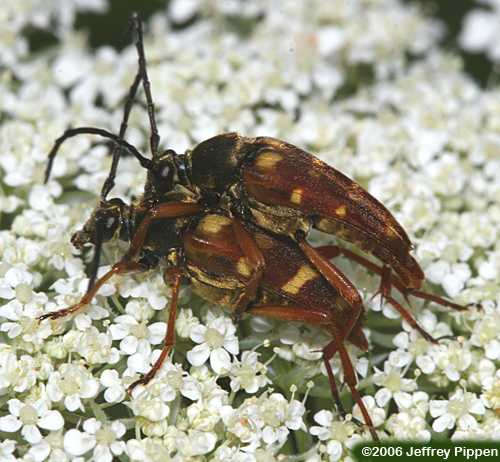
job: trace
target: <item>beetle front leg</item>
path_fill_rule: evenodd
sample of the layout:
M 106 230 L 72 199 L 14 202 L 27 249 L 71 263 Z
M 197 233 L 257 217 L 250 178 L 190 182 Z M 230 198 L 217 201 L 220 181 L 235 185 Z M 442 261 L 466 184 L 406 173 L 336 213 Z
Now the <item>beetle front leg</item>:
M 155 206 L 147 211 L 145 216 L 134 235 L 128 251 L 125 257 L 126 260 L 132 260 L 137 257 L 143 245 L 146 238 L 147 232 L 151 223 L 156 220 L 168 218 L 176 218 L 186 216 L 194 215 L 202 210 L 200 206 L 196 203 L 184 202 L 167 202 Z
M 132 383 L 128 388 L 128 392 L 131 393 L 134 388 L 139 385 L 147 385 L 154 377 L 163 364 L 165 360 L 175 343 L 175 324 L 177 312 L 177 306 L 182 276 L 182 271 L 178 268 L 171 268 L 165 272 L 165 279 L 168 279 L 171 286 L 171 297 L 169 311 L 169 315 L 166 334 L 162 350 L 158 358 L 150 370 L 144 377 Z
M 145 268 L 138 263 L 121 260 L 121 261 L 115 264 L 110 270 L 97 280 L 93 286 L 88 290 L 78 303 L 67 308 L 45 314 L 39 317 L 38 320 L 40 321 L 51 318 L 52 320 L 64 317 L 74 313 L 78 311 L 90 303 L 104 283 L 108 281 L 112 276 L 129 272 L 138 271 L 144 271 Z

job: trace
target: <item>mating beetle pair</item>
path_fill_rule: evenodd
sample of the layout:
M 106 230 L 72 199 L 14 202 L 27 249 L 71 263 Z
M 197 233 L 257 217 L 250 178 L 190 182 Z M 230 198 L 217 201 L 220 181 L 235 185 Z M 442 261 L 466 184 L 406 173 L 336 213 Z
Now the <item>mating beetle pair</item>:
M 114 141 L 112 168 L 101 193 L 101 202 L 83 228 L 71 238 L 77 248 L 89 243 L 95 246 L 94 262 L 87 292 L 78 304 L 41 317 L 56 319 L 77 311 L 90 302 L 101 286 L 115 274 L 153 269 L 164 259 L 172 292 L 166 338 L 161 355 L 148 374 L 132 386 L 150 381 L 172 348 L 178 294 L 182 278 L 188 279 L 195 290 L 207 299 L 231 307 L 236 318 L 245 313 L 321 326 L 332 336 L 331 342 L 323 349 L 325 365 L 335 401 L 340 405 L 335 379 L 329 361 L 335 353 L 339 353 L 346 381 L 373 437 L 377 438 L 371 419 L 356 389 L 356 376 L 345 346 L 345 341 L 367 350 L 368 344 L 361 329 L 364 310 L 361 297 L 354 285 L 330 260 L 340 254 L 381 275 L 380 293 L 413 326 L 431 341 L 436 341 L 420 327 L 409 312 L 391 296 L 393 286 L 406 297 L 412 295 L 457 309 L 462 307 L 436 296 L 420 291 L 425 276 L 410 252 L 412 247 L 404 230 L 388 210 L 359 185 L 312 155 L 288 143 L 269 137 L 246 138 L 233 133 L 219 135 L 201 143 L 191 151 L 180 155 L 171 150 L 161 152 L 143 46 L 141 21 L 134 15 L 133 23 L 137 36 L 139 70 L 130 89 L 119 134 L 115 135 L 99 128 L 83 127 L 69 130 L 57 140 L 49 156 L 46 181 L 60 145 L 68 138 L 82 134 L 95 134 Z M 128 150 L 148 172 L 144 193 L 140 199 L 129 205 L 120 200 L 106 198 L 113 185 L 122 149 Z M 145 92 L 151 129 L 151 160 L 124 140 L 129 116 L 140 83 Z M 380 266 L 339 246 L 314 247 L 305 240 L 311 227 L 330 233 L 372 254 L 382 262 Z M 131 243 L 126 255 L 100 278 L 96 279 L 101 245 L 115 237 Z

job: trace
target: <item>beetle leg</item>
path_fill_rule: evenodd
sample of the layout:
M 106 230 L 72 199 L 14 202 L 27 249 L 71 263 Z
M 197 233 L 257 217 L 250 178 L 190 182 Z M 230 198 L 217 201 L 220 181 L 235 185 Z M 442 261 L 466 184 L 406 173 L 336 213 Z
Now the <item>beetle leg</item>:
M 342 298 L 348 302 L 350 306 L 357 308 L 362 307 L 362 300 L 360 295 L 356 288 L 348 278 L 342 273 L 340 269 L 335 266 L 316 249 L 308 243 L 302 233 L 298 233 L 297 238 L 298 244 L 310 262 L 339 293 Z
M 150 370 L 144 377 L 132 383 L 128 388 L 129 394 L 138 384 L 146 385 L 153 379 L 157 372 L 161 367 L 175 343 L 175 323 L 177 311 L 177 304 L 179 295 L 180 285 L 182 277 L 182 271 L 178 268 L 171 268 L 165 272 L 165 278 L 168 280 L 171 287 L 171 297 L 169 311 L 169 315 L 166 334 L 162 350 L 158 358 Z
M 333 335 L 333 340 L 323 349 L 325 365 L 329 379 L 333 397 L 337 405 L 340 401 L 338 390 L 334 379 L 332 382 L 333 374 L 329 361 L 338 350 L 339 350 L 342 367 L 344 371 L 344 377 L 354 399 L 361 411 L 366 424 L 374 440 L 378 441 L 378 437 L 374 429 L 374 426 L 370 416 L 356 388 L 357 381 L 351 361 L 344 346 L 337 333 L 331 329 L 327 329 Z M 247 311 L 251 314 L 280 320 L 284 320 L 322 326 L 328 328 L 330 321 L 330 314 L 324 311 L 311 309 L 298 306 L 278 305 L 261 305 L 263 306 L 252 307 Z
M 438 341 L 433 337 L 419 325 L 411 313 L 402 306 L 391 296 L 387 295 L 385 298 L 400 314 L 403 318 L 403 319 L 407 321 L 410 326 L 415 329 L 428 341 L 437 345 Z
M 115 264 L 109 271 L 99 278 L 93 286 L 86 293 L 78 303 L 67 308 L 42 315 L 37 319 L 40 321 L 50 318 L 52 320 L 67 316 L 78 311 L 90 303 L 104 283 L 108 281 L 113 276 L 119 274 L 123 274 L 128 272 L 144 270 L 144 267 L 138 263 L 121 260 L 121 261 Z
M 126 260 L 132 260 L 137 257 L 144 243 L 148 229 L 152 221 L 167 218 L 172 218 L 193 215 L 201 211 L 201 207 L 196 203 L 184 202 L 165 202 L 167 203 L 158 204 L 147 211 L 145 216 L 136 231 L 133 238 L 128 251 L 125 257 Z
M 380 283 L 379 288 L 371 298 L 372 301 L 377 295 L 380 295 L 380 309 L 382 309 L 384 298 L 387 299 L 391 292 L 391 269 L 388 265 L 383 265 L 382 270 L 381 279 Z
M 339 392 L 336 383 L 332 368 L 329 360 L 333 357 L 337 350 L 335 342 L 329 342 L 322 350 L 323 356 L 323 360 L 327 374 L 331 389 L 332 395 L 336 404 L 337 409 L 341 417 L 345 420 L 346 413 L 341 401 Z
M 443 306 L 451 308 L 458 311 L 462 311 L 468 308 L 465 306 L 454 303 L 442 297 L 419 290 L 415 289 L 407 289 L 396 275 L 393 272 L 390 276 L 390 287 L 394 286 L 405 298 L 409 304 L 409 295 L 426 300 L 431 301 Z M 383 268 L 367 259 L 347 249 L 334 245 L 326 245 L 315 248 L 317 251 L 326 258 L 330 259 L 342 255 L 352 261 L 355 261 L 371 271 L 383 277 Z
M 233 313 L 233 317 L 238 320 L 249 304 L 255 297 L 262 278 L 265 265 L 265 259 L 260 249 L 252 236 L 244 227 L 239 219 L 233 217 L 232 221 L 233 231 L 239 246 L 243 254 L 249 261 L 253 269 L 252 273 L 249 280 L 244 289 L 244 290 L 237 303 Z
M 338 338 L 336 333 L 332 332 L 333 337 L 333 342 L 339 352 L 345 380 L 349 387 L 354 400 L 358 405 L 372 437 L 376 441 L 380 441 L 374 427 L 373 422 L 359 393 L 356 387 L 357 383 L 356 375 L 351 361 L 343 343 Z

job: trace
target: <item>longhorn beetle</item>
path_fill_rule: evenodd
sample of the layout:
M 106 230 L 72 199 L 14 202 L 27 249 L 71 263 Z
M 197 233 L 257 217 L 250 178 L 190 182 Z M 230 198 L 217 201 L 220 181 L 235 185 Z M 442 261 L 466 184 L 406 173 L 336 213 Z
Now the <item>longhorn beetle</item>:
M 184 274 L 207 299 L 222 301 L 233 308 L 236 320 L 243 312 L 325 326 L 334 339 L 323 351 L 333 395 L 339 401 L 328 360 L 338 351 L 350 389 L 372 434 L 376 438 L 371 420 L 356 390 L 354 373 L 343 342 L 350 341 L 364 348 L 368 347 L 361 331 L 362 300 L 355 286 L 330 260 L 341 255 L 358 263 L 381 276 L 379 292 L 401 315 L 429 341 L 437 341 L 417 324 L 411 313 L 391 296 L 393 286 L 407 299 L 411 295 L 459 310 L 465 307 L 420 290 L 424 279 L 423 271 L 410 253 L 412 245 L 405 231 L 389 211 L 358 184 L 311 154 L 283 141 L 268 137 L 249 138 L 233 133 L 221 134 L 200 143 L 191 151 L 179 155 L 170 149 L 161 152 L 153 102 L 144 53 L 142 25 L 137 15 L 133 15 L 132 24 L 135 31 L 138 56 L 138 71 L 130 88 L 118 136 L 94 126 L 68 129 L 55 143 L 50 153 L 45 176 L 47 182 L 60 145 L 67 139 L 82 134 L 93 134 L 112 140 L 114 144 L 111 169 L 101 191 L 101 202 L 82 230 L 73 236 L 72 241 L 77 248 L 89 242 L 95 249 L 87 293 L 76 305 L 40 317 L 56 319 L 76 311 L 90 302 L 99 289 L 112 275 L 155 268 L 165 256 L 173 289 L 167 333 L 162 354 L 152 370 L 139 382 L 146 383 L 152 378 L 173 345 L 173 329 L 179 285 Z M 129 151 L 148 172 L 143 198 L 129 206 L 119 199 L 106 199 L 113 186 L 122 149 Z M 151 133 L 150 138 L 151 160 L 124 139 L 131 109 L 141 82 L 146 97 Z M 96 280 L 102 243 L 118 236 L 131 243 L 128 252 L 108 273 Z M 305 240 L 311 227 L 330 233 L 370 253 L 382 262 L 381 266 L 340 246 L 314 247 Z M 284 289 L 291 281 L 282 281 L 268 270 L 274 263 L 263 243 L 283 253 L 282 265 L 297 269 L 297 274 L 288 276 L 303 285 L 291 284 L 293 294 Z M 231 264 L 219 269 L 219 279 L 209 279 L 207 261 L 216 266 L 221 258 L 229 258 Z M 204 235 L 209 227 L 209 222 L 216 231 L 197 252 L 193 229 Z M 314 300 L 327 300 L 321 293 L 329 292 L 331 301 L 329 308 L 314 304 Z M 235 250 L 239 249 L 238 261 L 233 261 L 227 255 Z M 227 237 L 226 246 L 219 242 L 219 232 Z M 322 287 L 313 289 L 306 284 L 311 280 Z M 235 268 L 240 274 L 239 285 L 234 282 Z

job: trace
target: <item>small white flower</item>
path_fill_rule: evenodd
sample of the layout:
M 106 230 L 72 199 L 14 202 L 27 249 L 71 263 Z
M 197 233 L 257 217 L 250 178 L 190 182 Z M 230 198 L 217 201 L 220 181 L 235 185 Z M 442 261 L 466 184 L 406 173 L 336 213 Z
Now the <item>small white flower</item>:
M 74 456 L 79 456 L 84 454 L 93 449 L 93 459 L 97 462 L 111 462 L 115 457 L 120 455 L 124 452 L 126 445 L 120 438 L 125 434 L 126 428 L 120 421 L 114 421 L 110 424 L 103 424 L 94 418 L 89 418 L 83 424 L 83 432 L 75 429 L 69 430 L 64 437 L 64 447 L 67 452 Z
M 49 409 L 46 402 L 43 399 L 32 403 L 24 403 L 17 399 L 10 399 L 8 404 L 10 415 L 0 417 L 0 430 L 6 432 L 16 432 L 20 430 L 22 435 L 25 440 L 32 444 L 39 443 L 42 439 L 42 435 L 39 429 L 50 430 L 54 431 L 62 428 L 64 424 L 63 416 L 58 411 Z
M 290 430 L 297 430 L 304 425 L 302 419 L 305 409 L 301 402 L 294 400 L 288 402 L 280 393 L 273 393 L 267 398 L 261 400 L 259 413 L 263 421 L 262 436 L 263 441 L 268 445 L 276 443 L 283 444 Z
M 483 393 L 481 396 L 487 406 L 496 412 L 500 409 L 500 370 L 497 370 L 495 376 L 489 378 L 484 381 L 483 388 Z
M 5 389 L 9 387 L 15 391 L 21 393 L 31 388 L 36 382 L 37 376 L 35 362 L 33 357 L 28 355 L 23 355 L 18 359 L 15 353 L 10 351 L 10 348 L 0 352 L 0 389 Z
M 258 389 L 266 385 L 271 382 L 266 376 L 267 367 L 258 361 L 259 354 L 253 351 L 244 351 L 241 356 L 241 362 L 236 358 L 232 365 L 230 372 L 231 380 L 230 384 L 232 392 L 235 392 L 242 388 L 248 393 L 256 393 Z
M 444 373 L 448 379 L 455 382 L 461 379 L 463 372 L 469 368 L 472 362 L 472 355 L 467 343 L 451 342 L 446 345 L 439 344 L 435 351 L 435 358 L 436 364 Z
M 5 462 L 16 462 L 18 459 L 14 456 L 14 452 L 16 448 L 16 441 L 8 439 L 3 440 L 5 441 L 0 442 L 0 460 L 4 461 Z
M 117 403 L 123 401 L 126 395 L 126 391 L 125 387 L 116 370 L 112 369 L 107 369 L 103 371 L 100 377 L 100 382 L 103 387 L 105 387 L 104 396 L 106 402 L 111 403 Z
M 230 370 L 231 364 L 231 358 L 229 353 L 235 355 L 239 353 L 238 340 L 235 336 L 236 328 L 228 317 L 213 317 L 208 321 L 206 326 L 201 324 L 197 325 L 192 328 L 190 336 L 193 341 L 199 344 L 187 353 L 187 357 L 190 363 L 195 366 L 202 366 L 210 357 L 210 364 L 213 370 L 218 374 L 226 373 Z
M 482 401 L 477 398 L 475 394 L 458 389 L 448 400 L 431 400 L 429 404 L 429 408 L 431 416 L 437 419 L 433 422 L 432 429 L 437 432 L 442 432 L 448 429 L 452 429 L 457 423 L 459 429 L 467 429 L 476 427 L 479 424 L 471 414 L 482 415 L 486 412 Z
M 500 324 L 500 309 L 488 309 L 483 317 L 474 324 L 474 326 L 471 338 L 471 343 L 476 346 L 484 348 L 486 357 L 492 360 L 497 360 L 500 356 L 500 329 L 497 328 Z
M 379 427 L 385 422 L 386 418 L 386 411 L 382 408 L 377 406 L 375 399 L 371 396 L 363 396 L 362 400 L 372 420 L 374 427 Z M 352 413 L 355 418 L 364 423 L 364 419 L 358 404 L 355 404 L 354 408 Z
M 153 422 L 157 422 L 164 421 L 168 416 L 170 412 L 170 408 L 167 403 L 171 402 L 175 399 L 176 395 L 175 391 L 167 384 L 162 383 L 159 381 L 154 381 L 144 388 L 143 387 L 134 389 L 133 394 L 133 399 L 128 405 L 132 410 L 134 415 L 143 417 Z
M 86 368 L 77 364 L 62 364 L 59 369 L 50 375 L 47 385 L 47 394 L 50 400 L 57 402 L 64 399 L 64 406 L 70 411 L 75 411 L 78 409 L 84 410 L 82 399 L 92 398 L 97 395 L 99 388 L 99 383 Z
M 407 379 L 403 378 L 401 369 L 393 367 L 387 360 L 384 364 L 384 371 L 377 371 L 374 376 L 374 383 L 379 386 L 383 387 L 376 392 L 375 397 L 378 406 L 384 407 L 392 397 L 400 408 L 403 403 L 410 401 L 411 403 L 411 395 L 408 393 L 417 389 L 417 383 L 412 379 Z
M 326 451 L 331 461 L 338 461 L 343 456 L 347 455 L 347 449 L 356 439 L 356 425 L 351 421 L 346 421 L 334 420 L 333 414 L 329 411 L 325 410 L 321 410 L 314 415 L 314 421 L 320 425 L 312 425 L 309 430 L 312 435 L 317 436 L 319 440 L 326 443 Z
M 388 431 L 397 439 L 402 440 L 414 440 L 429 441 L 431 437 L 431 433 L 428 428 L 428 424 L 424 418 L 419 416 L 409 414 L 405 412 L 399 412 L 401 413 L 391 415 L 389 418 L 386 426 Z

